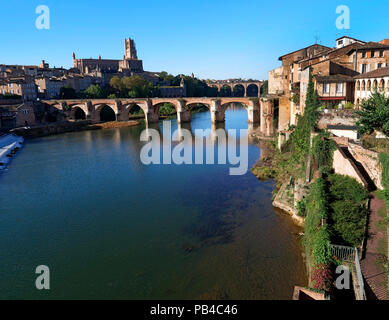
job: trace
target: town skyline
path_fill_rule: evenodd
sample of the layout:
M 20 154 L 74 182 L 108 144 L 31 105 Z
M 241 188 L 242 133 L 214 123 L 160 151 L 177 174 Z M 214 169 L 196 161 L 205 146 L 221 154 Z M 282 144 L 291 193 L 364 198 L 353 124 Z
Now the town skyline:
M 139 3 L 125 3 L 119 0 L 107 8 L 91 7 L 89 1 L 77 4 L 77 10 L 71 5 L 73 1 L 62 4 L 49 1 L 45 3 L 50 10 L 50 30 L 41 30 L 35 29 L 36 7 L 40 4 L 32 1 L 27 4 L 6 2 L 1 4 L 0 23 L 3 29 L 8 28 L 19 34 L 23 34 L 23 42 L 13 37 L 11 33 L 3 35 L 2 41 L 7 50 L 0 53 L 0 64 L 38 65 L 44 59 L 52 66 L 68 68 L 72 66 L 71 55 L 73 51 L 80 57 L 86 58 L 102 56 L 107 59 L 122 59 L 122 38 L 130 37 L 136 40 L 140 59 L 145 61 L 145 69 L 155 72 L 164 70 L 174 75 L 194 73 L 196 77 L 203 79 L 248 78 L 261 80 L 267 78 L 267 71 L 280 65 L 274 57 L 317 42 L 324 45 L 334 47 L 336 38 L 345 35 L 368 41 L 377 41 L 386 38 L 384 24 L 386 12 L 389 5 L 383 1 L 378 1 L 381 9 L 374 14 L 378 15 L 373 25 L 363 18 L 369 4 L 360 1 L 345 1 L 351 12 L 351 24 L 349 30 L 338 30 L 335 25 L 337 16 L 336 9 L 340 4 L 336 0 L 319 5 L 303 1 L 307 12 L 316 12 L 308 15 L 289 4 L 268 4 L 260 2 L 244 1 L 238 4 L 228 1 L 223 3 L 202 1 L 178 6 L 178 2 L 174 1 L 166 5 L 154 0 L 148 8 Z M 273 15 L 264 15 L 271 8 Z M 272 25 L 271 32 L 263 28 Z M 287 33 L 284 29 L 288 22 Z

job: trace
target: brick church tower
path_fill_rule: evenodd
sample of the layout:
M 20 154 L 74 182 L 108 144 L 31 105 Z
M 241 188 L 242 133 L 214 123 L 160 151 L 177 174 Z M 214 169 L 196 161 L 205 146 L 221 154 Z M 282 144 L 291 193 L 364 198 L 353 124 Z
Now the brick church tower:
M 130 38 L 129 39 L 125 39 L 125 59 L 138 59 L 137 54 L 137 52 L 134 40 Z

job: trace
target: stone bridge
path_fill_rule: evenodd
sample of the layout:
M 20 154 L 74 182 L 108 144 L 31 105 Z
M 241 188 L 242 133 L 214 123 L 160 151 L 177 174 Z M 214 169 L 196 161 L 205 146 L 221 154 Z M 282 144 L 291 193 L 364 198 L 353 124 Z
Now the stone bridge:
M 217 88 L 219 93 L 220 93 L 222 88 L 225 87 L 229 87 L 231 91 L 232 97 L 234 94 L 234 88 L 238 86 L 243 87 L 244 97 L 248 97 L 248 90 L 250 89 L 254 89 L 254 93 L 256 90 L 256 97 L 260 97 L 261 93 L 260 92 L 263 85 L 262 81 L 235 82 L 219 81 L 215 81 L 213 82 L 207 82 L 208 86 Z
M 272 135 L 274 132 L 273 126 L 274 106 L 272 100 L 255 98 L 242 98 L 236 97 L 214 98 L 207 98 L 152 98 L 130 99 L 97 99 L 85 100 L 81 99 L 67 100 L 42 100 L 41 102 L 56 108 L 64 113 L 65 117 L 70 120 L 85 119 L 91 120 L 92 123 L 97 123 L 102 121 L 101 116 L 101 110 L 109 108 L 113 115 L 113 120 L 120 121 L 128 121 L 130 118 L 130 112 L 133 107 L 137 106 L 143 110 L 145 117 L 146 124 L 159 122 L 159 108 L 166 103 L 173 105 L 177 114 L 177 123 L 191 122 L 191 110 L 198 105 L 202 105 L 208 108 L 211 114 L 212 123 L 225 122 L 225 112 L 229 105 L 235 103 L 242 104 L 246 109 L 248 113 L 248 122 L 254 124 L 261 124 L 261 130 L 264 135 Z

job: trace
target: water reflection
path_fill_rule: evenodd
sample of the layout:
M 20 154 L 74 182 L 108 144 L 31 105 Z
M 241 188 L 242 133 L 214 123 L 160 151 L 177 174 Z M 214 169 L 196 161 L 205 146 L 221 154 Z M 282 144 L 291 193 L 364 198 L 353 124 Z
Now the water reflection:
M 147 166 L 140 162 L 139 155 L 144 143 L 140 142 L 140 134 L 145 127 L 136 127 L 73 133 L 28 141 L 23 151 L 17 155 L 9 168 L 0 178 L 0 298 L 39 299 L 188 299 L 211 298 L 252 299 L 290 299 L 295 284 L 304 286 L 306 281 L 299 243 L 295 235 L 299 232 L 287 216 L 275 214 L 271 202 L 273 182 L 260 183 L 249 173 L 243 176 L 228 175 L 229 165 Z M 225 126 L 219 124 L 212 129 L 209 114 L 193 114 L 191 124 L 178 125 L 172 120 L 172 130 L 189 130 L 193 134 L 196 129 L 224 130 L 248 128 L 246 110 L 235 110 L 233 115 L 227 111 Z M 49 265 L 55 276 L 55 289 L 42 293 L 33 287 L 33 270 L 40 264 Z M 261 153 L 255 145 L 248 145 L 249 164 L 253 165 Z M 147 127 L 157 129 L 162 139 L 161 124 Z

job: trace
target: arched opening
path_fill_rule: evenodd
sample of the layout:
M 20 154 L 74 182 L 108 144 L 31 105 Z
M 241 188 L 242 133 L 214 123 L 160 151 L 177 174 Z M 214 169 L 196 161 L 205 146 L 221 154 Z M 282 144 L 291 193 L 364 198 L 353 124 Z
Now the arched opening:
M 222 97 L 231 97 L 232 95 L 231 87 L 227 85 L 223 85 L 225 86 L 221 87 L 219 94 Z
M 135 104 L 134 104 L 132 105 L 131 105 L 127 108 L 128 112 L 128 116 L 129 120 L 134 119 L 141 119 L 145 118 L 145 115 L 143 110 L 139 105 Z
M 357 90 L 360 91 L 361 85 L 359 80 L 358 79 L 356 86 Z
M 367 91 L 371 91 L 371 82 L 370 79 L 367 83 Z
M 248 127 L 248 117 L 247 106 L 239 102 L 232 102 L 222 105 L 221 108 L 222 112 L 224 112 L 225 118 L 225 126 L 226 130 L 231 129 L 247 129 Z
M 233 96 L 236 97 L 244 97 L 245 93 L 245 89 L 243 85 L 239 84 L 237 85 L 235 85 L 233 89 Z
M 114 111 L 110 106 L 106 105 L 104 105 L 101 109 L 99 115 L 100 113 L 100 122 L 105 122 L 116 121 L 116 115 Z
M 385 88 L 385 82 L 383 78 L 380 82 L 379 90 L 382 92 L 384 92 Z
M 259 89 L 257 85 L 255 84 L 251 84 L 247 86 L 247 91 L 246 96 L 249 97 L 258 97 Z
M 74 116 L 74 120 L 84 120 L 86 119 L 86 115 L 84 111 L 85 110 L 83 110 L 79 107 L 75 107 Z
M 185 108 L 186 110 L 191 112 L 191 114 L 204 112 L 208 112 L 210 111 L 210 107 L 208 105 L 201 103 L 191 103 L 185 106 Z
M 174 118 L 177 116 L 177 112 L 175 107 L 172 103 L 166 102 L 165 103 L 161 103 L 154 106 L 155 109 L 156 107 L 156 111 L 159 115 L 159 118 L 162 119 Z
M 364 80 L 362 82 L 362 91 L 365 91 L 366 89 L 366 84 Z
M 374 91 L 378 89 L 378 84 L 377 80 L 374 80 L 373 83 L 373 89 Z

